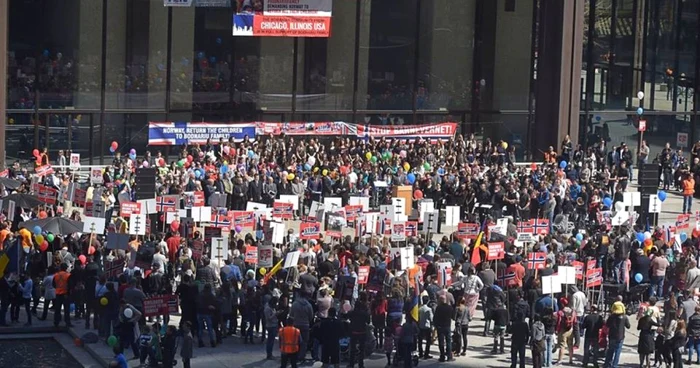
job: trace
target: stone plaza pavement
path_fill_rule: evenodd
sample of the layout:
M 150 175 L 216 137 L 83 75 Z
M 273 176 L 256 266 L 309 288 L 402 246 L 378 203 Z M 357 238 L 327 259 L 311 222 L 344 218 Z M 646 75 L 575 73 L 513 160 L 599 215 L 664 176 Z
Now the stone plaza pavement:
M 195 342 L 194 357 L 191 362 L 192 367 L 211 368 L 230 368 L 239 367 L 248 368 L 259 367 L 266 368 L 279 367 L 280 363 L 279 359 L 265 360 L 264 344 L 259 343 L 259 338 L 255 339 L 256 345 L 244 344 L 237 335 L 223 340 L 223 344 L 214 348 L 209 347 L 197 348 Z M 510 342 L 507 338 L 505 354 L 491 354 L 492 338 L 482 336 L 483 326 L 483 313 L 479 309 L 470 327 L 467 356 L 459 357 L 453 362 L 438 363 L 437 359 L 439 355 L 437 345 L 431 346 L 431 353 L 435 359 L 420 361 L 419 367 L 484 367 L 495 368 L 510 366 Z M 27 319 L 22 309 L 19 323 L 7 328 L 0 328 L 0 338 L 9 334 L 43 333 L 52 335 L 65 341 L 66 332 L 74 337 L 81 336 L 86 332 L 83 320 L 73 320 L 74 327 L 70 329 L 54 330 L 51 321 L 53 316 L 50 312 L 47 321 L 37 321 L 35 318 L 33 327 L 21 327 Z M 67 346 L 69 353 L 85 366 L 94 367 L 96 361 L 105 367 L 112 357 L 111 349 L 103 342 L 79 348 Z M 627 331 L 620 366 L 625 367 L 638 366 L 637 342 L 638 336 L 636 317 L 630 316 L 631 328 Z M 677 193 L 669 193 L 668 199 L 664 202 L 659 224 L 672 223 L 680 212 L 682 199 Z M 386 367 L 386 359 L 383 352 L 377 352 L 365 361 L 365 367 L 370 368 Z M 575 353 L 574 366 L 581 366 L 582 346 Z M 435 235 L 436 241 L 453 229 L 443 227 L 443 234 Z M 527 366 L 532 366 L 529 348 L 526 354 Z M 179 316 L 173 316 L 170 323 L 176 326 L 179 321 Z M 139 366 L 138 360 L 129 360 L 129 367 Z M 279 348 L 276 344 L 274 351 L 274 356 L 279 357 Z M 128 359 L 133 355 L 130 350 L 125 353 Z M 320 367 L 321 363 L 316 362 L 312 367 Z M 182 367 L 179 357 L 178 350 L 178 367 Z M 291 222 L 290 226 L 297 226 L 296 222 Z M 86 351 L 91 356 L 84 356 Z M 348 363 L 342 363 L 343 368 Z M 349 235 L 352 230 L 347 230 Z M 569 361 L 565 356 L 564 361 Z

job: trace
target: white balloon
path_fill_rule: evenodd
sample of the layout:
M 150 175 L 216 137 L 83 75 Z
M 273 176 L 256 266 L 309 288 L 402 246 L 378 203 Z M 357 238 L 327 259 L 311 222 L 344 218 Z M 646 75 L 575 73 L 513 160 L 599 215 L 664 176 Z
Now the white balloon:
M 646 231 L 645 233 L 644 231 L 644 236 L 645 240 L 650 239 L 651 239 L 652 234 L 648 231 Z
M 132 318 L 133 316 L 133 312 L 131 308 L 126 308 L 124 311 L 124 316 L 127 318 Z
M 310 156 L 307 161 L 307 163 L 311 166 L 315 165 L 316 161 L 316 158 L 314 156 Z
M 640 91 L 637 94 L 638 99 L 641 100 L 643 99 L 645 95 L 644 96 L 644 92 Z

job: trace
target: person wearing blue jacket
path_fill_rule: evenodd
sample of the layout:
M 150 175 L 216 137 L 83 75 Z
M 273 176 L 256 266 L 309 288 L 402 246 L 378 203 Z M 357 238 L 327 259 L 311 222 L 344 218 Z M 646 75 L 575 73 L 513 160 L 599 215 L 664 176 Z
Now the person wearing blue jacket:
M 33 280 L 26 274 L 21 275 L 21 282 L 18 286 L 20 292 L 22 297 L 22 302 L 25 308 L 26 313 L 28 322 L 24 324 L 25 328 L 32 325 L 32 319 L 31 306 L 33 286 Z

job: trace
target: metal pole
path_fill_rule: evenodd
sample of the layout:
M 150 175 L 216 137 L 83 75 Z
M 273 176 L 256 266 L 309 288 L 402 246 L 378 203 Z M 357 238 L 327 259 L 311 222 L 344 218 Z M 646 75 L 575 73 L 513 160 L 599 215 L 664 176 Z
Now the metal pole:
M 6 131 L 6 109 L 7 73 L 8 38 L 8 22 L 9 0 L 0 0 L 0 131 L 4 135 Z M 0 170 L 4 170 L 5 166 L 5 139 L 0 139 Z

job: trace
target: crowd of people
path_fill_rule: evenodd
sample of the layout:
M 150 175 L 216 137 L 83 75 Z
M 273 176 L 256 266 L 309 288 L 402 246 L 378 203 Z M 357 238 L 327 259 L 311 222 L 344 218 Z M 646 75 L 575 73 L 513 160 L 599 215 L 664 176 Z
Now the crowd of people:
M 664 228 L 636 222 L 613 227 L 610 222 L 632 181 L 632 154 L 624 143 L 609 151 L 604 141 L 589 149 L 575 148 L 567 136 L 560 151 L 548 150 L 544 162 L 516 166 L 514 152 L 508 144 L 458 135 L 448 141 L 337 138 L 331 139 L 273 136 L 240 142 L 222 141 L 184 146 L 172 162 L 158 152 L 120 154 L 117 142 L 113 142 L 114 160 L 104 171 L 101 186 L 73 183 L 71 172 L 47 173 L 38 183 L 58 190 L 55 204 L 18 202 L 14 214 L 7 213 L 11 196 L 33 197 L 32 171 L 15 163 L 2 183 L 3 210 L 0 237 L 6 263 L 0 282 L 0 327 L 18 323 L 23 306 L 28 325 L 47 318 L 51 308 L 55 327 L 78 318 L 97 330 L 97 337 L 114 348 L 114 366 L 126 367 L 125 349 L 143 364 L 171 366 L 179 359 L 189 368 L 194 348 L 215 347 L 234 334 L 245 344 L 264 343 L 267 359 L 279 359 L 283 368 L 318 361 L 337 367 L 343 361 L 362 368 L 369 354 L 385 353 L 388 366 L 410 367 L 430 356 L 436 339 L 441 363 L 471 354 L 470 335 L 493 336 L 492 354 L 510 353 L 512 367 L 524 367 L 528 349 L 533 367 L 548 367 L 581 359 L 584 366 L 594 366 L 617 367 L 632 314 L 637 313 L 639 365 L 683 366 L 682 349 L 700 359 L 700 309 L 696 297 L 700 279 L 697 257 L 700 234 L 696 229 L 670 238 Z M 225 204 L 214 210 L 223 216 L 231 210 L 243 211 L 249 201 L 272 206 L 281 195 L 297 196 L 300 206 L 293 218 L 309 222 L 311 203 L 338 196 L 345 207 L 353 196 L 369 197 L 372 209 L 392 202 L 391 186 L 413 186 L 413 207 L 407 217 L 415 220 L 423 203 L 431 199 L 437 211 L 460 205 L 460 222 L 480 224 L 478 233 L 466 237 L 442 224 L 442 238 L 409 234 L 399 245 L 381 230 L 369 229 L 356 218 L 342 236 L 304 239 L 292 221 L 282 243 L 274 245 L 272 268 L 260 267 L 246 257 L 248 250 L 268 244 L 262 220 L 246 229 L 231 225 L 227 255 L 219 256 L 204 230 L 166 221 L 165 213 L 153 214 L 147 236 L 129 236 L 128 246 L 115 248 L 107 234 L 54 231 L 28 224 L 56 216 L 82 221 L 88 213 L 67 201 L 70 186 L 81 186 L 88 191 L 87 201 L 103 201 L 108 233 L 128 232 L 128 223 L 120 212 L 120 204 L 137 200 L 136 171 L 143 167 L 157 167 L 156 196 L 178 195 L 184 209 L 190 192 L 202 192 L 207 206 L 220 194 L 227 194 Z M 615 289 L 586 286 L 586 277 L 558 293 L 543 293 L 543 281 L 564 266 L 590 262 Z M 680 163 L 667 172 L 666 160 L 660 161 L 660 184 L 670 175 L 692 179 L 694 170 Z M 146 307 L 155 296 L 178 299 L 177 313 Z M 517 242 L 518 234 L 538 220 L 549 220 L 528 243 Z M 389 249 L 408 247 L 415 261 L 407 265 Z M 503 241 L 503 258 L 490 260 L 489 245 Z M 45 152 L 36 152 L 38 167 L 54 162 Z M 300 251 L 297 265 L 282 267 L 292 251 Z M 694 186 L 686 187 L 682 179 L 679 192 L 693 201 Z M 483 331 L 469 331 L 477 317 L 485 319 Z M 508 225 L 497 232 L 489 225 L 507 217 Z M 376 188 L 376 181 L 386 181 L 389 188 Z M 179 314 L 179 323 L 171 323 L 171 314 Z M 99 199 L 92 199 L 96 190 L 103 189 Z M 351 236 L 350 228 L 364 229 Z

